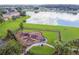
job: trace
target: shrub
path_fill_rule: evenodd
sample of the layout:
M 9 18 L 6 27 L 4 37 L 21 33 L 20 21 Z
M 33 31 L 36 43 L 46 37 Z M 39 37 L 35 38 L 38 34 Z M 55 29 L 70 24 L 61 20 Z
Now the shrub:
M 22 52 L 22 47 L 19 43 L 14 40 L 10 40 L 6 43 L 8 44 L 2 48 L 0 48 L 0 55 L 12 55 L 21 54 Z

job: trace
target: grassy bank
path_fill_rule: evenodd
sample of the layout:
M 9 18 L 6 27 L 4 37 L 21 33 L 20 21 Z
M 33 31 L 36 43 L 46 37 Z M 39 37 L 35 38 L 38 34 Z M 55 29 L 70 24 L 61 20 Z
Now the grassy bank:
M 4 37 L 6 34 L 8 29 L 15 30 L 18 28 L 19 28 L 19 24 L 24 20 L 30 17 L 26 16 L 25 16 L 23 17 L 17 18 L 15 21 L 11 19 L 2 23 L 1 25 L 0 23 L 0 37 Z

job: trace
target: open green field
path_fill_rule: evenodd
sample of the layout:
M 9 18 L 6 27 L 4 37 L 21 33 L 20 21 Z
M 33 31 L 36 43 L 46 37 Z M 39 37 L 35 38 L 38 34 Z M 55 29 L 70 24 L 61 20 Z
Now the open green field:
M 46 29 L 51 30 L 57 30 L 61 32 L 62 38 L 63 41 L 67 41 L 77 39 L 79 38 L 79 33 L 78 35 L 79 31 L 79 28 L 72 27 L 62 26 L 54 26 L 44 25 L 32 24 L 24 24 L 24 27 L 28 28 L 26 27 L 33 28 L 41 29 L 45 29 L 48 30 Z M 51 38 L 53 36 L 52 34 Z
M 79 39 L 79 28 L 70 27 L 62 26 L 55 26 L 43 25 L 33 24 L 23 23 L 24 28 L 32 28 L 39 29 L 43 30 L 41 29 L 52 30 L 57 30 L 61 32 L 62 40 L 63 41 L 67 42 L 68 41 L 72 40 Z M 21 17 L 15 20 L 16 21 L 11 20 L 4 22 L 1 24 L 0 25 L 0 38 L 1 38 L 5 37 L 8 29 L 10 29 L 14 31 L 19 28 L 19 25 L 20 23 L 30 17 L 26 16 L 23 16 L 25 17 Z M 39 46 L 37 47 L 33 47 L 30 51 L 31 53 L 36 54 L 52 54 L 54 49 L 50 48 L 46 46 Z M 46 37 L 48 40 L 47 44 L 48 43 L 50 44 L 53 45 L 53 43 L 57 40 L 58 36 L 57 38 L 57 33 L 56 32 L 42 31 L 41 32 L 43 33 L 44 37 Z M 26 29 L 27 30 L 23 30 L 27 32 L 28 31 L 34 31 L 36 30 L 28 29 L 30 30 Z M 38 31 L 37 29 L 36 31 Z M 12 44 L 13 44 L 13 43 L 12 42 Z
M 6 21 L 1 24 L 0 25 L 0 37 L 4 37 L 6 34 L 8 29 L 15 30 L 18 28 L 19 28 L 19 24 L 24 20 L 30 17 L 27 16 L 25 17 L 21 17 L 16 19 L 15 21 L 10 19 L 11 20 Z

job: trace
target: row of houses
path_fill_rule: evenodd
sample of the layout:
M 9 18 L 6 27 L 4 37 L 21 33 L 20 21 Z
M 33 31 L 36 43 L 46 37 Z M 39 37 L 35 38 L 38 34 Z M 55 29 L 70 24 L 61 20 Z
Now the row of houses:
M 16 12 L 15 10 L 13 11 L 7 11 L 6 13 L 2 14 L 2 18 L 6 21 L 13 18 L 14 17 L 19 17 L 20 15 L 20 11 L 19 13 L 16 9 Z

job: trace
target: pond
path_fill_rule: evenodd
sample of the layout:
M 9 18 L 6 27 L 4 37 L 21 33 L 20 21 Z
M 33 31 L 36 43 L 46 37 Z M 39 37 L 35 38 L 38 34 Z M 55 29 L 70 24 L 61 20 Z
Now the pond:
M 66 26 L 73 26 L 73 27 L 77 27 L 78 25 L 77 23 L 79 23 L 79 14 L 75 15 L 74 14 L 69 14 L 69 13 L 61 13 L 61 12 L 39 12 L 39 13 L 34 13 L 34 12 L 26 12 L 27 15 L 31 16 L 30 18 L 26 20 L 26 23 L 32 23 L 32 24 L 45 24 L 45 25 L 62 25 L 63 26 L 63 25 L 66 25 Z M 66 22 L 66 24 L 64 24 Z M 74 22 L 77 22 L 77 23 Z M 71 23 L 69 24 L 69 23 Z M 70 25 L 70 24 L 72 24 Z M 72 25 L 73 24 L 73 25 Z

